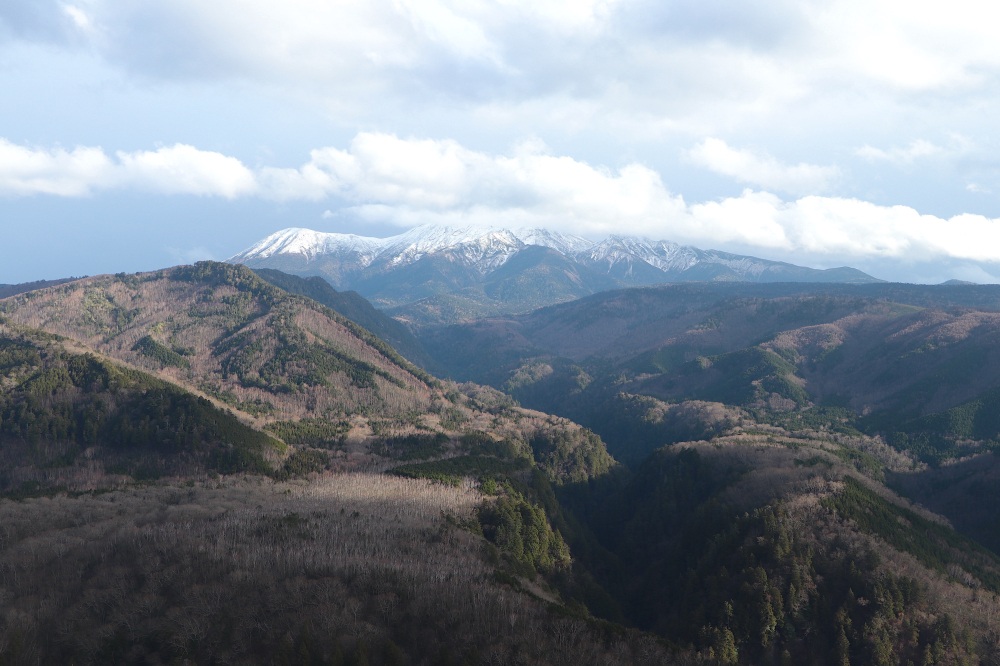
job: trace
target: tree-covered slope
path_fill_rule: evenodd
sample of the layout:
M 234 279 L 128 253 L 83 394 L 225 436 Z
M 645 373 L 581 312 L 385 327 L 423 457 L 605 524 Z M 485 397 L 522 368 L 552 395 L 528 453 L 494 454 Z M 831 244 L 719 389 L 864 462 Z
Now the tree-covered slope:
M 252 428 L 204 398 L 199 397 L 141 371 L 128 368 L 89 353 L 74 352 L 66 340 L 39 332 L 0 325 L 0 493 L 15 494 L 62 486 L 77 489 L 100 486 L 117 477 L 148 478 L 170 475 L 247 471 L 261 473 L 270 472 L 286 451 L 282 442 Z
M 993 474 L 986 455 L 934 469 L 930 464 L 993 447 L 995 313 L 945 309 L 889 300 L 846 290 L 810 293 L 777 284 L 753 294 L 744 286 L 638 290 L 433 333 L 433 351 L 458 379 L 488 379 L 496 388 L 434 379 L 364 327 L 316 301 L 325 285 L 289 283 L 310 297 L 288 293 L 243 267 L 206 263 L 148 274 L 101 276 L 0 300 L 5 336 L 0 347 L 0 434 L 9 500 L 0 499 L 0 571 L 8 582 L 0 628 L 0 661 L 358 663 L 498 663 L 881 664 L 988 663 L 999 653 L 994 626 L 1000 571 L 996 556 L 885 487 L 886 482 L 953 516 Z M 980 539 L 991 523 L 985 509 L 954 526 Z M 916 445 L 923 436 L 944 455 L 932 458 Z M 48 506 L 53 522 L 31 520 Z M 44 643 L 55 622 L 66 628 Z M 363 477 L 350 498 L 344 489 Z
M 603 472 L 613 464 L 600 440 L 575 424 L 490 398 L 487 392 L 470 387 L 464 391 L 440 382 L 409 362 L 373 333 L 309 298 L 293 295 L 268 283 L 245 267 L 207 262 L 148 274 L 103 276 L 25 294 L 0 302 L 0 313 L 13 324 L 35 327 L 65 336 L 81 349 L 107 356 L 232 409 L 244 423 L 280 439 L 295 449 L 288 462 L 290 470 L 371 468 L 389 466 L 400 456 L 436 458 L 473 453 L 463 436 L 477 433 L 492 441 L 510 440 L 531 451 L 530 443 L 545 435 L 555 443 L 529 458 L 556 482 L 586 478 Z M 408 443 L 402 449 L 384 444 L 393 437 Z M 422 437 L 439 442 L 434 447 L 422 448 Z
M 335 311 L 366 329 L 389 344 L 397 351 L 412 362 L 426 368 L 431 361 L 420 344 L 404 325 L 378 310 L 356 292 L 350 291 L 345 292 L 336 290 L 324 279 L 316 276 L 305 278 L 270 269 L 257 269 L 255 272 L 268 282 L 290 293 L 305 296 Z
M 0 304 L 3 314 L 15 322 L 64 335 L 105 354 L 208 393 L 241 410 L 268 420 L 365 412 L 395 415 L 414 410 L 427 411 L 435 391 L 430 377 L 398 355 L 390 346 L 358 325 L 311 300 L 292 295 L 269 284 L 244 267 L 208 263 L 145 274 L 95 277 L 58 287 L 17 296 Z
M 1000 385 L 1000 314 L 997 288 L 976 286 L 846 285 L 816 287 L 815 293 L 793 285 L 734 286 L 676 285 L 605 294 L 537 311 L 524 317 L 437 328 L 423 332 L 425 345 L 451 377 L 486 382 L 509 391 L 526 405 L 579 420 L 611 441 L 615 437 L 603 426 L 620 392 L 650 396 L 675 404 L 687 401 L 705 401 L 754 410 L 757 418 L 772 422 L 777 415 L 820 407 L 845 409 L 854 427 L 883 437 L 930 460 L 962 455 L 963 442 L 987 443 L 1000 436 L 1000 431 L 990 416 Z M 821 411 L 811 410 L 810 421 Z
M 581 550 L 627 620 L 694 649 L 712 664 L 838 664 L 988 663 L 998 649 L 991 624 L 1000 584 L 1000 560 L 924 511 L 918 511 L 844 463 L 836 448 L 816 441 L 792 443 L 781 438 L 744 435 L 719 438 L 713 442 L 664 448 L 648 459 L 627 481 L 565 500 L 589 524 L 603 549 Z
M 0 502 L 0 570 L 4 574 L 3 611 L 0 615 L 0 664 L 93 664 L 194 663 L 371 665 L 516 663 L 555 664 L 605 663 L 617 665 L 686 663 L 684 657 L 651 636 L 586 620 L 544 592 L 534 593 L 497 574 L 490 544 L 462 526 L 475 520 L 475 508 L 484 498 L 478 491 L 376 474 L 342 474 L 306 482 L 271 483 L 252 478 L 137 487 L 98 494 Z

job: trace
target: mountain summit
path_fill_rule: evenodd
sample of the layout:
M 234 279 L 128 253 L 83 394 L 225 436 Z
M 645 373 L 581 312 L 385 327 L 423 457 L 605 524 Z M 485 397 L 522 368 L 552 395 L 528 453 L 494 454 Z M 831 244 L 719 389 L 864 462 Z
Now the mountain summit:
M 501 266 L 522 249 L 529 246 L 547 247 L 565 255 L 573 255 L 588 250 L 594 243 L 583 238 L 540 229 L 514 229 L 425 225 L 398 235 L 385 238 L 366 237 L 349 234 L 319 232 L 301 228 L 288 228 L 270 235 L 253 246 L 229 259 L 229 263 L 242 263 L 254 267 L 263 267 L 261 262 L 289 259 L 310 262 L 320 262 L 329 257 L 352 257 L 362 269 L 377 265 L 389 268 L 399 268 L 419 261 L 427 255 L 448 252 L 453 259 L 484 274 Z M 345 286 L 334 281 L 334 286 Z
M 822 282 L 867 283 L 880 281 L 854 268 L 814 269 L 765 259 L 679 245 L 668 241 L 617 235 L 598 241 L 542 229 L 423 225 L 392 237 L 378 238 L 294 228 L 278 231 L 228 260 L 255 268 L 269 268 L 304 276 L 322 276 L 338 289 L 353 289 L 394 314 L 417 322 L 457 320 L 487 315 L 520 312 L 614 288 L 691 281 L 768 282 Z

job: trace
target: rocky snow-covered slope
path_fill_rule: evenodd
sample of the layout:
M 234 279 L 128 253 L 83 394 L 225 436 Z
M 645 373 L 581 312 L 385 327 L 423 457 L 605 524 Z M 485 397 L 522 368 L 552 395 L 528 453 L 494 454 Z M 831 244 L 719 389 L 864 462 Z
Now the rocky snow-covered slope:
M 509 309 L 504 303 L 520 303 L 514 309 L 556 302 L 619 286 L 633 286 L 685 281 L 814 282 L 872 282 L 876 279 L 850 268 L 819 270 L 774 261 L 683 246 L 668 241 L 617 235 L 598 241 L 542 229 L 519 229 L 424 225 L 385 239 L 292 228 L 271 235 L 228 260 L 255 268 L 270 268 L 301 276 L 321 275 L 338 289 L 355 289 L 382 307 L 401 306 L 432 298 L 431 310 L 441 309 L 441 299 L 449 295 L 462 299 L 463 312 L 472 312 L 468 303 L 489 300 L 493 304 L 481 312 L 497 312 Z
M 424 225 L 410 230 L 402 234 L 386 238 L 363 237 L 351 234 L 327 233 L 300 228 L 291 228 L 276 232 L 228 260 L 231 263 L 240 263 L 255 266 L 284 255 L 298 257 L 308 262 L 327 256 L 353 257 L 360 269 L 376 264 L 391 269 L 415 263 L 427 255 L 446 252 L 455 260 L 484 274 L 503 265 L 511 257 L 525 247 L 534 245 L 547 247 L 567 256 L 590 248 L 593 243 L 582 238 L 542 229 L 513 229 L 438 226 Z

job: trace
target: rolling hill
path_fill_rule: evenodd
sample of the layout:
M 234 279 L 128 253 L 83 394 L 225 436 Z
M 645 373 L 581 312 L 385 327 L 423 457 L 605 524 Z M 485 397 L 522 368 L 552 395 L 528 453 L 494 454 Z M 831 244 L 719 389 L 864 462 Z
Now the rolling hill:
M 600 442 L 590 442 L 577 425 L 505 404 L 489 408 L 489 397 L 471 397 L 455 387 L 444 385 L 404 358 L 371 332 L 314 300 L 289 293 L 270 284 L 245 267 L 207 262 L 148 274 L 101 276 L 24 294 L 0 302 L 0 314 L 9 324 L 65 337 L 82 349 L 155 376 L 231 411 L 245 424 L 264 430 L 294 446 L 324 450 L 321 457 L 342 468 L 387 464 L 378 443 L 388 437 L 443 438 L 433 451 L 462 450 L 461 435 L 489 430 L 488 440 L 511 438 L 523 444 L 543 431 L 561 433 L 560 455 L 570 455 L 577 444 L 585 449 L 580 458 L 596 465 L 595 470 L 550 467 L 553 475 L 586 476 L 611 464 Z

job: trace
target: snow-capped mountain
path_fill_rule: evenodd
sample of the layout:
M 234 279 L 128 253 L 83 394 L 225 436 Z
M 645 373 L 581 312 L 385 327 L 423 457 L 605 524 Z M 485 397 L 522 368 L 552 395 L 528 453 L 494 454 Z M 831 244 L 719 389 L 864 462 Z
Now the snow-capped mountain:
M 385 239 L 293 228 L 274 233 L 228 260 L 255 268 L 271 268 L 302 276 L 321 275 L 339 289 L 355 289 L 381 307 L 402 307 L 421 301 L 420 307 L 437 312 L 461 307 L 461 314 L 441 317 L 454 319 L 462 316 L 513 312 L 565 300 L 616 287 L 687 281 L 745 281 L 872 282 L 876 279 L 850 268 L 819 270 L 774 261 L 685 246 L 663 240 L 615 235 L 597 242 L 585 238 L 542 229 L 519 229 L 424 225 Z
M 293 258 L 308 264 L 334 256 L 345 258 L 350 257 L 357 268 L 365 268 L 376 264 L 390 270 L 414 263 L 429 255 L 447 253 L 450 259 L 484 274 L 503 265 L 516 253 L 528 246 L 548 247 L 562 254 L 569 255 L 589 248 L 593 243 L 583 238 L 542 229 L 513 229 L 424 225 L 396 236 L 385 238 L 364 237 L 351 234 L 328 233 L 299 228 L 291 228 L 276 232 L 228 260 L 232 263 L 242 263 L 255 267 L 280 257 Z
M 353 252 L 374 257 L 382 246 L 384 239 L 364 237 L 351 234 L 328 233 L 299 228 L 288 228 L 272 234 L 231 259 L 231 263 L 244 263 L 248 260 L 263 260 L 279 254 L 300 254 L 311 260 L 321 255 Z
M 638 267 L 649 266 L 665 273 L 686 270 L 699 262 L 699 255 L 703 253 L 695 248 L 686 247 L 667 241 L 654 241 L 647 238 L 613 235 L 578 254 L 580 258 L 605 267 L 610 274 L 633 275 Z

